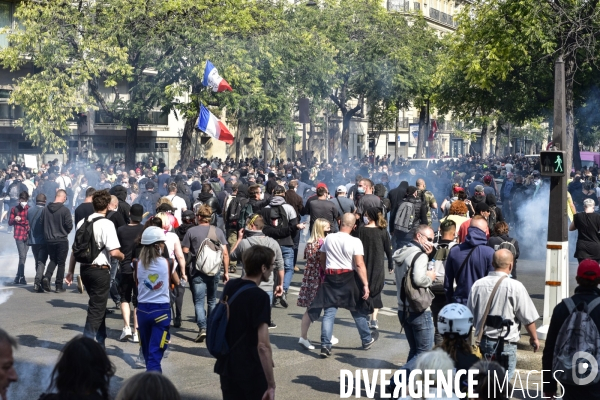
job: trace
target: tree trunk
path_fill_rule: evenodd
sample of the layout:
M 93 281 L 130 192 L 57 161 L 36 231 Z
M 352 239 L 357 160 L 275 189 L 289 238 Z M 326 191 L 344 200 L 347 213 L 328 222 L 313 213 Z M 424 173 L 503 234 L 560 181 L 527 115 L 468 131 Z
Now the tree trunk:
M 181 149 L 181 153 L 180 157 L 181 159 L 182 171 L 186 171 L 189 164 L 190 164 L 192 157 L 192 143 L 194 132 L 194 127 L 196 122 L 197 116 L 195 118 L 191 118 L 186 121 L 182 137 Z
M 419 118 L 419 128 L 417 146 L 416 158 L 420 159 L 425 157 L 424 156 L 425 141 L 428 135 L 427 131 L 426 114 L 426 106 L 422 106 L 420 111 Z
M 395 157 L 394 162 L 396 166 L 398 165 L 399 153 L 399 143 L 398 139 L 399 131 L 400 118 L 399 115 L 400 111 L 399 102 L 396 102 L 396 117 L 395 132 L 394 137 L 395 153 Z
M 575 165 L 576 169 L 581 167 L 581 161 L 579 151 L 578 143 L 575 142 L 576 139 L 574 129 L 574 109 L 573 86 L 574 78 L 576 67 L 575 57 L 572 55 L 565 58 L 565 84 L 566 122 L 566 144 L 565 169 L 567 173 L 570 173 L 573 166 L 573 161 L 578 160 L 579 166 Z
M 125 160 L 126 165 L 128 170 L 135 169 L 136 160 L 135 159 L 136 155 L 137 139 L 139 120 L 138 118 L 129 118 L 127 122 L 128 122 L 128 126 L 126 132 Z
M 482 125 L 481 138 L 481 157 L 484 158 L 488 155 L 489 151 L 489 142 L 488 127 L 488 123 L 486 122 Z
M 354 113 L 348 111 L 343 114 L 343 119 L 341 141 L 341 158 L 340 162 L 345 163 L 349 160 L 349 147 L 350 131 L 349 133 L 350 127 L 350 122 Z
M 312 122 L 312 118 L 311 121 L 309 125 L 309 130 L 308 147 L 307 151 L 309 155 L 311 161 L 313 156 L 314 158 L 316 154 L 314 143 L 315 145 L 315 134 L 314 125 Z

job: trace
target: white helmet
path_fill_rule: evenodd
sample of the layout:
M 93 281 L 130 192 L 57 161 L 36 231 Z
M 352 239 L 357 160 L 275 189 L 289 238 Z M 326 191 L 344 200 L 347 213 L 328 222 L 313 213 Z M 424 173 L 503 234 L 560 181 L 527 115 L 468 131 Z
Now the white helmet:
M 142 245 L 149 245 L 153 244 L 157 242 L 166 242 L 166 237 L 163 229 L 155 226 L 150 226 L 144 230 L 142 235 L 141 242 Z
M 468 335 L 473 325 L 474 319 L 472 312 L 464 305 L 456 303 L 445 305 L 438 314 L 438 322 L 437 326 L 439 334 L 452 333 L 462 336 Z

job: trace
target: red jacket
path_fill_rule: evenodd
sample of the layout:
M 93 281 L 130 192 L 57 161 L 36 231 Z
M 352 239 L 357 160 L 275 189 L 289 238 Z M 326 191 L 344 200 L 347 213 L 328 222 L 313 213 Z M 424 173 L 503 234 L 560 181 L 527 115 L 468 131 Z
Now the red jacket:
M 28 233 L 30 228 L 27 216 L 29 207 L 27 204 L 24 208 L 20 205 L 16 205 L 11 209 L 8 223 L 10 226 L 14 226 L 14 236 L 15 240 L 27 241 L 28 237 Z M 16 222 L 15 217 L 19 216 L 20 220 Z

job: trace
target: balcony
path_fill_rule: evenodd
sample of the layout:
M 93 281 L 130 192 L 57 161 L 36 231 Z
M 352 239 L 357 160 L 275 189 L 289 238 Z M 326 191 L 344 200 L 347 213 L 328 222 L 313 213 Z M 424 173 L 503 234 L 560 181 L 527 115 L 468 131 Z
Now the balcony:
M 3 1 L 0 1 L 0 28 L 7 28 L 14 29 L 16 23 L 14 17 L 15 3 Z M 5 34 L 0 34 L 0 48 L 8 47 L 8 33 L 3 33 Z
M 164 126 L 168 125 L 168 115 L 163 113 L 160 111 L 151 111 L 143 118 L 139 122 L 140 125 L 157 125 Z M 95 121 L 94 121 L 96 125 L 120 125 L 121 123 L 107 115 L 106 111 L 97 111 L 94 113 L 95 117 Z
M 17 105 L 8 104 L 8 97 L 3 97 L 3 93 L 4 91 L 0 90 L 0 126 L 8 126 L 10 127 L 15 126 L 15 121 L 23 117 L 24 113 L 22 107 Z
M 457 24 L 453 19 L 452 15 L 450 15 L 433 8 L 429 8 L 429 17 L 434 20 L 444 25 L 451 26 L 449 27 L 456 28 Z

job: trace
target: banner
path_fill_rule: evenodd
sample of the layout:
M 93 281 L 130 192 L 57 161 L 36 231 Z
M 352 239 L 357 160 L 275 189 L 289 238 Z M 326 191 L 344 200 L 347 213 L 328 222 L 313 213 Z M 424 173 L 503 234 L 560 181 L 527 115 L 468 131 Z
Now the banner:
M 418 141 L 419 128 L 419 124 L 417 123 L 415 124 L 409 124 L 409 146 L 412 147 L 417 147 Z
M 25 166 L 28 168 L 35 169 L 37 169 L 38 168 L 37 159 L 36 155 L 24 155 Z

